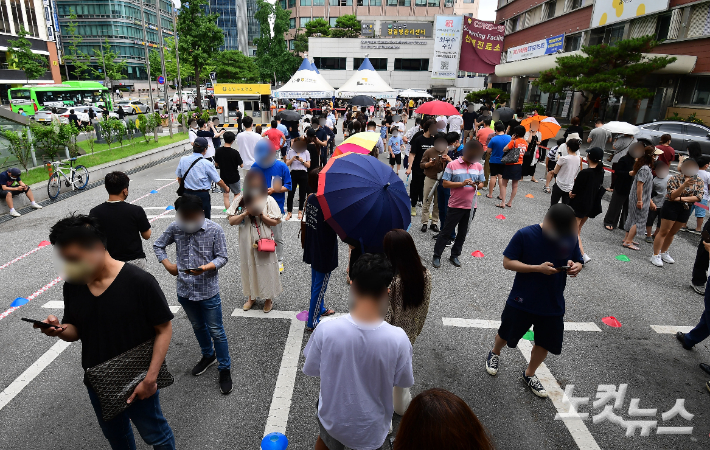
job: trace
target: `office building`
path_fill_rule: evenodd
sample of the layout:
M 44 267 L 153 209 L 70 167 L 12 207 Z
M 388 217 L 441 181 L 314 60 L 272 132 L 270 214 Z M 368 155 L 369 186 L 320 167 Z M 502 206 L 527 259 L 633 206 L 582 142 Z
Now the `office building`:
M 246 55 L 254 55 L 255 49 L 253 42 L 259 35 L 259 23 L 254 17 L 256 10 L 256 0 L 210 0 L 209 8 L 211 13 L 218 13 L 217 26 L 223 30 L 224 36 L 224 44 L 220 50 L 237 50 L 241 51 Z

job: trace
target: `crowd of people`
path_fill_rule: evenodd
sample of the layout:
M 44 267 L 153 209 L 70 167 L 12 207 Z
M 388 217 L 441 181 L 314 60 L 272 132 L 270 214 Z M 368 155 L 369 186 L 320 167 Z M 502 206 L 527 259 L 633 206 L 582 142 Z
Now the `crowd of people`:
M 337 311 L 326 306 L 326 293 L 331 276 L 338 270 L 339 237 L 327 221 L 317 195 L 320 172 L 331 155 L 337 124 L 334 111 L 324 105 L 323 114 L 312 115 L 307 124 L 275 119 L 263 134 L 253 129 L 253 118 L 244 116 L 242 132 L 218 131 L 214 122 L 190 121 L 191 154 L 181 158 L 175 171 L 179 186 L 175 219 L 152 243 L 156 259 L 176 280 L 177 298 L 191 324 L 202 356 L 191 372 L 198 377 L 217 364 L 219 390 L 226 395 L 233 390 L 229 341 L 222 322 L 219 271 L 238 255 L 245 312 L 258 303 L 265 314 L 273 310 L 275 300 L 283 291 L 284 252 L 283 223 L 292 217 L 297 188 L 303 262 L 311 266 L 311 288 L 306 329 L 311 334 L 304 352 L 303 374 L 321 378 L 316 411 L 319 433 L 315 449 L 377 449 L 385 446 L 394 413 L 404 416 L 392 445 L 394 449 L 493 449 L 492 440 L 471 409 L 459 397 L 441 389 L 429 389 L 412 398 L 410 389 L 414 384 L 413 347 L 426 321 L 431 301 L 433 273 L 426 268 L 410 233 L 401 229 L 388 230 L 378 245 L 366 247 L 346 239 L 348 251 L 347 279 L 350 287 L 349 312 L 340 318 L 323 321 Z M 614 141 L 612 188 L 604 188 L 604 147 L 613 137 L 598 125 L 589 134 L 585 159 L 579 154 L 585 131 L 576 119 L 557 144 L 548 148 L 533 120 L 530 130 L 521 125 L 522 111 L 507 123 L 494 118 L 492 108 L 462 104 L 460 116 L 414 118 L 414 127 L 406 128 L 408 102 L 384 109 L 380 125 L 374 120 L 380 109 L 350 108 L 342 118 L 343 135 L 366 130 L 381 133 L 370 155 L 384 155 L 394 171 L 404 164 L 414 218 L 421 208 L 421 232 L 434 231 L 432 268 L 440 268 L 445 248 L 450 247 L 449 261 L 456 267 L 478 206 L 479 191 L 486 191 L 493 207 L 512 209 L 520 181 L 528 175 L 533 183 L 538 162 L 544 162 L 546 184 L 542 191 L 550 194 L 550 205 L 542 222 L 517 230 L 503 252 L 503 267 L 516 273 L 493 343 L 485 358 L 485 371 L 494 377 L 498 373 L 503 346 L 514 348 L 531 326 L 535 326 L 535 343 L 521 379 L 539 398 L 549 395 L 535 373 L 549 353 L 559 355 L 562 350 L 567 277 L 576 277 L 592 259 L 582 246 L 581 231 L 586 222 L 602 213 L 602 195 L 613 190 L 604 223 L 609 230 L 619 226 L 626 231 L 621 246 L 638 252 L 637 236 L 642 232 L 653 246 L 652 264 L 674 263 L 668 252 L 674 236 L 688 220 L 696 202 L 708 202 L 708 157 L 692 153 L 679 163 L 679 174 L 669 175 L 669 164 L 673 157 L 670 136 L 657 147 L 623 135 Z M 160 449 L 175 449 L 174 435 L 160 409 L 158 375 L 169 348 L 173 315 L 158 283 L 148 271 L 142 241 L 153 237 L 144 209 L 124 202 L 129 194 L 129 177 L 114 171 L 104 178 L 109 200 L 93 208 L 89 215 L 74 214 L 55 223 L 49 237 L 64 262 L 65 317 L 48 316 L 44 333 L 68 341 L 82 340 L 82 367 L 86 370 L 115 358 L 146 341 L 152 341 L 152 356 L 144 378 L 133 388 L 126 409 L 110 422 L 102 419 L 102 402 L 91 383 L 84 380 L 103 433 L 113 449 L 135 448 L 130 422 L 134 424 L 146 443 Z M 697 293 L 705 294 L 710 245 L 710 228 L 705 224 L 706 239 L 699 246 L 691 283 Z M 221 189 L 227 220 L 223 225 L 211 220 L 211 191 L 215 185 Z M 676 336 L 687 349 L 708 337 L 708 320 L 705 316 L 693 332 Z M 238 252 L 228 250 L 225 225 L 238 230 Z M 100 324 L 108 322 L 127 324 L 112 334 L 103 333 Z M 175 262 L 168 257 L 167 248 L 175 244 Z

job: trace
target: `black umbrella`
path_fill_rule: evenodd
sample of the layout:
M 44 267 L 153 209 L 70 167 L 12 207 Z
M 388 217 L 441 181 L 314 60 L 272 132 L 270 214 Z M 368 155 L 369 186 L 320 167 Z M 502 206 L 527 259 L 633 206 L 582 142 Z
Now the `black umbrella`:
M 493 116 L 497 115 L 499 120 L 503 121 L 504 122 L 508 122 L 513 119 L 513 117 L 515 113 L 513 109 L 509 107 L 502 107 L 497 109 L 493 112 Z
M 355 106 L 374 106 L 375 102 L 374 101 L 371 97 L 363 95 L 359 95 L 355 97 L 351 100 L 351 104 Z
M 294 110 L 285 110 L 278 113 L 277 112 L 276 118 L 287 121 L 299 121 L 301 117 L 300 113 Z

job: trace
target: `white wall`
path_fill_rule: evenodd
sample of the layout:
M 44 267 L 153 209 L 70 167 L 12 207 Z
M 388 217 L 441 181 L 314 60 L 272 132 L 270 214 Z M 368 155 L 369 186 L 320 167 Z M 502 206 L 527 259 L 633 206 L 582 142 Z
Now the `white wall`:
M 434 39 L 420 39 L 392 38 L 380 39 L 360 38 L 346 39 L 324 38 L 311 38 L 309 40 L 309 51 L 307 56 L 311 60 L 317 57 L 347 57 L 346 70 L 319 70 L 324 77 L 334 88 L 338 88 L 348 80 L 359 67 L 353 67 L 355 58 L 363 58 L 367 56 L 371 58 L 388 58 L 387 71 L 378 71 L 381 77 L 395 89 L 428 89 L 434 86 L 453 86 L 455 80 L 431 80 L 431 71 L 394 71 L 395 58 L 429 58 L 429 68 L 433 67 L 433 55 Z M 424 42 L 424 45 L 400 44 L 398 49 L 383 49 L 361 48 L 361 42 L 373 40 L 384 43 L 390 43 L 404 41 L 411 41 Z

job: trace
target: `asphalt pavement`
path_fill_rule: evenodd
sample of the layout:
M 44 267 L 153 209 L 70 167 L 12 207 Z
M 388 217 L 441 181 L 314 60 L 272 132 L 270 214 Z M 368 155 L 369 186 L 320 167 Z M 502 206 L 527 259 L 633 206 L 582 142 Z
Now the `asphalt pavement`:
M 695 326 L 703 310 L 703 298 L 690 290 L 689 281 L 698 237 L 685 234 L 675 239 L 670 251 L 677 263 L 660 268 L 650 265 L 651 245 L 642 241 L 637 253 L 621 247 L 623 232 L 604 230 L 601 216 L 587 222 L 581 236 L 591 260 L 577 278 L 568 280 L 565 342 L 561 356 L 550 356 L 539 373 L 553 399 L 537 399 L 519 379 L 532 342 L 522 340 L 519 349 L 504 348 L 499 375 L 493 378 L 485 372 L 485 363 L 514 275 L 502 267 L 502 252 L 512 235 L 521 227 L 540 222 L 549 204 L 549 196 L 542 191 L 543 184 L 523 181 L 511 209 L 499 210 L 483 191 L 463 251 L 461 269 L 450 265 L 446 249 L 440 270 L 432 268 L 433 232 L 420 232 L 421 212 L 415 217 L 410 231 L 433 278 L 431 305 L 425 326 L 414 347 L 414 395 L 433 386 L 449 390 L 466 401 L 490 432 L 498 449 L 701 449 L 710 447 L 709 396 L 704 384 L 709 377 L 697 365 L 710 360 L 710 341 L 684 351 L 672 334 L 677 328 Z M 282 430 L 290 440 L 289 450 L 312 449 L 318 432 L 315 403 L 318 397 L 318 380 L 302 374 L 302 350 L 309 337 L 295 314 L 309 308 L 310 268 L 302 262 L 298 221 L 285 222 L 285 272 L 281 275 L 284 291 L 269 315 L 258 309 L 247 315 L 240 313 L 243 302 L 238 260 L 237 230 L 229 226 L 221 210 L 221 194 L 212 194 L 214 220 L 225 228 L 231 260 L 219 273 L 225 323 L 233 364 L 234 391 L 226 397 L 218 391 L 216 366 L 197 378 L 189 374 L 201 354 L 184 311 L 178 310 L 173 324 L 174 336 L 166 359 L 176 383 L 160 392 L 163 411 L 175 433 L 178 449 L 256 449 L 265 433 Z M 46 288 L 59 274 L 49 245 L 0 269 L 5 310 L 15 298 L 35 295 L 30 302 L 0 320 L 0 416 L 2 449 L 107 449 L 82 382 L 79 342 L 64 346 L 20 321 L 21 317 L 41 319 L 50 314 L 62 315 L 62 281 Z M 0 265 L 37 248 L 54 222 L 70 212 L 86 213 L 107 197 L 101 186 L 0 224 Z M 174 200 L 174 159 L 131 175 L 130 200 L 145 208 L 150 219 L 161 214 Z M 153 220 L 153 237 L 144 244 L 150 273 L 157 277 L 170 305 L 178 307 L 174 280 L 154 258 L 151 244 L 172 221 L 173 211 Z M 340 265 L 332 275 L 325 304 L 339 313 L 347 312 L 348 292 L 345 281 L 347 246 L 340 245 Z M 569 411 L 561 393 L 566 390 L 578 405 L 580 416 L 555 421 L 556 413 Z M 627 387 L 620 401 L 596 402 L 610 385 Z M 683 400 L 687 414 L 668 417 L 678 398 Z M 620 328 L 609 327 L 601 320 L 612 315 L 622 324 Z M 690 434 L 673 434 L 664 427 L 690 427 Z M 117 332 L 122 324 L 106 324 L 106 333 Z M 482 259 L 471 256 L 474 250 L 484 253 Z M 400 418 L 394 415 L 395 433 Z M 631 261 L 616 259 L 625 254 Z

